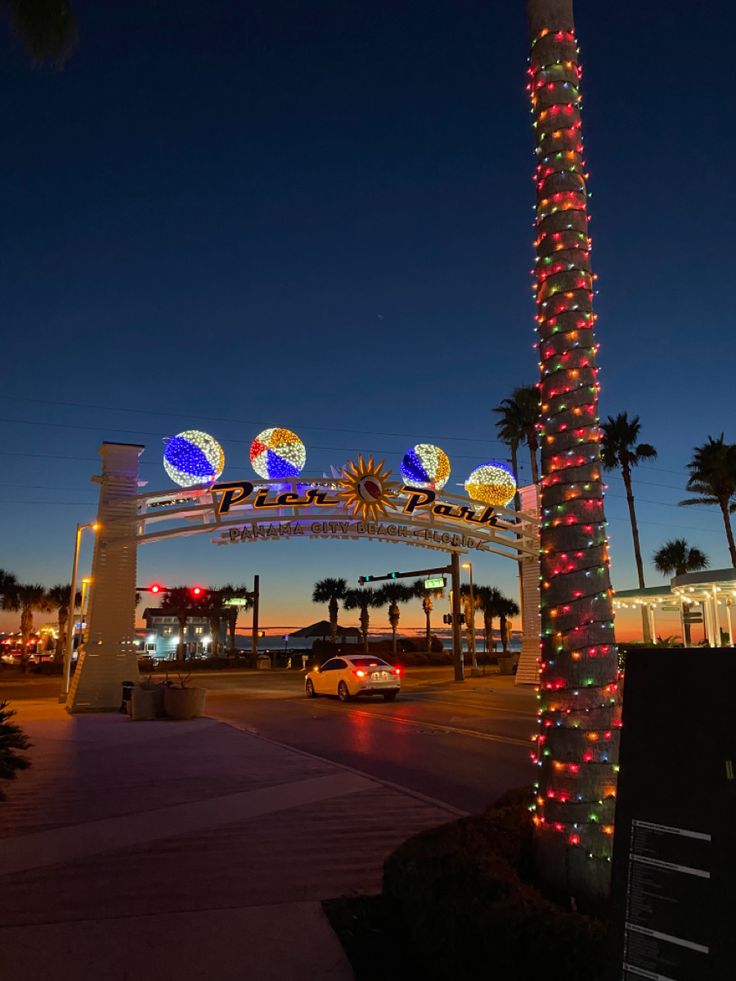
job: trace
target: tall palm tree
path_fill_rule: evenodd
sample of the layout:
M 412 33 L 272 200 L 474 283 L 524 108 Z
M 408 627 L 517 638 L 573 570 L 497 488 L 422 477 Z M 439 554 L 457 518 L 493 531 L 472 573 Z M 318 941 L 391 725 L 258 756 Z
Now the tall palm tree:
M 407 603 L 416 596 L 414 590 L 411 586 L 396 582 L 386 584 L 377 591 L 376 606 L 388 605 L 388 618 L 392 633 L 392 655 L 396 655 L 397 642 L 396 634 L 400 619 L 400 613 L 399 604 Z
M 58 628 L 55 648 L 54 661 L 60 661 L 63 657 L 63 652 L 65 648 L 67 624 L 70 612 L 70 606 L 71 584 L 57 584 L 48 590 L 47 595 L 51 608 L 56 608 L 57 612 Z M 74 610 L 81 602 L 81 591 L 75 591 Z M 72 610 L 72 620 L 74 619 Z
M 331 641 L 335 642 L 337 636 L 338 618 L 338 601 L 344 598 L 347 588 L 347 581 L 342 578 L 326 578 L 315 583 L 312 599 L 316 603 L 327 603 L 330 626 Z
M 20 630 L 21 634 L 21 670 L 26 671 L 29 639 L 33 631 L 33 611 L 48 611 L 52 608 L 45 589 L 41 584 L 20 584 L 15 587 L 13 591 L 5 594 L 3 598 L 3 608 L 21 612 Z
M 508 653 L 509 626 L 508 621 L 510 617 L 519 615 L 520 609 L 517 603 L 512 599 L 502 596 L 499 603 L 499 625 L 502 648 L 504 654 Z
M 219 589 L 224 600 L 236 598 L 246 601 L 241 605 L 227 605 L 224 609 L 228 627 L 229 639 L 229 648 L 231 653 L 236 652 L 236 638 L 237 618 L 240 611 L 246 611 L 252 608 L 253 602 L 253 595 L 245 584 L 236 585 L 228 584 Z
M 208 589 L 198 606 L 200 607 L 202 615 L 207 617 L 211 636 L 210 656 L 217 657 L 219 653 L 219 639 L 222 622 L 230 608 L 223 605 L 226 598 L 222 589 Z
M 641 425 L 638 415 L 628 419 L 628 415 L 625 411 L 614 417 L 609 416 L 607 421 L 602 424 L 601 455 L 604 468 L 610 470 L 620 469 L 625 489 L 632 532 L 635 558 L 639 587 L 645 588 L 644 573 L 632 485 L 632 469 L 642 461 L 656 459 L 657 451 L 651 444 L 638 442 Z M 644 622 L 648 632 L 648 621 L 646 617 Z
M 424 579 L 418 579 L 409 587 L 413 590 L 415 597 L 421 599 L 422 603 L 422 607 L 425 617 L 425 641 L 427 653 L 431 651 L 431 640 L 432 636 L 431 623 L 431 616 L 433 609 L 433 600 L 444 598 L 445 592 L 443 588 L 425 589 L 424 583 Z
M 368 653 L 368 638 L 370 622 L 369 609 L 377 607 L 377 590 L 371 587 L 363 588 L 346 589 L 343 599 L 343 606 L 347 611 L 360 609 L 359 623 L 365 652 Z
M 477 604 L 483 615 L 485 642 L 485 647 L 487 652 L 493 649 L 493 622 L 496 616 L 500 616 L 501 604 L 504 598 L 502 593 L 497 587 L 480 585 L 474 588 Z
M 542 480 L 540 537 L 541 643 L 540 728 L 534 819 L 538 870 L 555 891 L 578 898 L 603 898 L 610 885 L 611 835 L 617 773 L 619 693 L 599 441 L 597 351 L 582 123 L 579 64 L 572 0 L 527 0 L 530 34 L 529 85 L 536 146 L 536 318 L 539 342 Z M 579 799 L 603 801 L 593 812 L 577 804 Z M 593 751 L 589 737 L 592 729 L 601 730 Z M 563 759 L 571 766 L 558 768 Z
M 657 570 L 666 576 L 678 576 L 708 568 L 709 560 L 706 554 L 698 548 L 690 546 L 685 539 L 680 538 L 666 541 L 653 555 L 653 562 Z M 691 646 L 691 624 L 683 617 L 684 646 Z M 683 612 L 689 611 L 691 604 L 683 602 Z
M 518 462 L 517 458 L 519 445 L 525 443 L 529 451 L 530 457 L 532 483 L 537 484 L 539 480 L 538 451 L 539 447 L 540 401 L 539 390 L 536 385 L 523 385 L 514 389 L 510 397 L 503 400 L 492 410 L 500 416 L 496 426 L 499 437 L 510 448 L 513 471 L 518 483 Z
M 9 19 L 14 32 L 19 38 L 36 65 L 47 63 L 60 68 L 73 52 L 77 42 L 77 29 L 70 3 L 66 0 L 0 0 L 0 10 L 4 11 Z
M 166 591 L 160 607 L 163 612 L 176 618 L 179 625 L 179 638 L 177 646 L 177 660 L 183 662 L 185 649 L 185 634 L 188 621 L 194 607 L 198 605 L 198 600 L 193 596 L 189 587 L 177 586 Z
M 736 550 L 730 516 L 736 509 L 736 444 L 725 443 L 723 432 L 717 440 L 708 435 L 708 442 L 694 449 L 691 462 L 687 466 L 690 473 L 686 489 L 701 496 L 680 501 L 680 506 L 705 505 L 717 505 L 721 511 L 732 565 L 736 568 Z
M 460 588 L 461 602 L 464 616 L 468 650 L 472 652 L 472 667 L 477 670 L 477 658 L 474 631 L 474 610 L 480 608 L 480 603 L 475 586 L 473 590 L 473 601 L 471 605 L 470 584 L 462 584 Z

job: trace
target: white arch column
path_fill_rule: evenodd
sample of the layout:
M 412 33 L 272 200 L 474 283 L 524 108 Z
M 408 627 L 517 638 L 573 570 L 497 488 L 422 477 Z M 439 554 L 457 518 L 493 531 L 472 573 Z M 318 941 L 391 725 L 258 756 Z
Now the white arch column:
M 102 475 L 93 478 L 100 486 L 97 520 L 100 526 L 95 542 L 92 569 L 93 588 L 91 592 L 87 640 L 72 681 L 66 705 L 69 712 L 116 710 L 121 704 L 122 681 L 137 681 L 139 677 L 135 641 L 135 598 L 137 563 L 137 547 L 135 522 L 139 477 L 139 458 L 144 448 L 140 445 L 104 442 L 99 451 L 102 461 Z M 113 532 L 114 522 L 128 521 Z M 130 534 L 121 536 L 120 528 L 128 528 Z

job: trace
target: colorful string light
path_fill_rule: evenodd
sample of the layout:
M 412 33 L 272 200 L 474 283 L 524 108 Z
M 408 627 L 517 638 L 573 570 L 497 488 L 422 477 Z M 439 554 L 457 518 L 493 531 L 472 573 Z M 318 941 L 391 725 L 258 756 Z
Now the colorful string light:
M 225 456 L 221 446 L 210 434 L 195 430 L 189 430 L 181 433 L 167 440 L 163 456 L 163 466 L 170 479 L 181 487 L 189 487 L 201 484 L 210 484 L 217 480 L 224 468 Z
M 306 450 L 304 444 L 297 435 L 288 429 L 275 427 L 264 430 L 252 441 L 250 449 L 250 462 L 255 472 L 264 479 L 281 479 L 297 476 L 304 468 L 306 461 Z
M 513 472 L 509 466 L 502 462 L 494 460 L 475 468 L 470 474 L 464 484 L 467 494 L 473 499 L 495 507 L 504 507 L 512 500 L 516 492 L 517 486 Z
M 590 261 L 591 244 L 588 229 L 586 173 L 581 132 L 578 51 L 573 30 L 544 27 L 533 37 L 529 73 L 529 87 L 537 146 L 536 264 L 534 285 L 539 341 L 542 463 L 541 500 L 541 679 L 539 697 L 539 733 L 532 758 L 539 770 L 532 810 L 538 835 L 559 835 L 565 847 L 581 849 L 588 858 L 610 862 L 615 800 L 619 722 L 619 686 L 599 445 L 598 390 L 593 304 L 594 282 Z
M 406 485 L 423 489 L 438 490 L 442 489 L 446 484 L 451 472 L 450 462 L 446 453 L 438 446 L 422 443 L 414 446 L 405 453 L 401 465 L 401 474 Z

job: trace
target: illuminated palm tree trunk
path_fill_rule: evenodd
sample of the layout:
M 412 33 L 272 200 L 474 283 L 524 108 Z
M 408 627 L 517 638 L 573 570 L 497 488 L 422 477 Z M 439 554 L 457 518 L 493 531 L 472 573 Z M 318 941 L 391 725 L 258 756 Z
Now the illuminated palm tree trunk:
M 617 659 L 614 638 L 599 445 L 592 278 L 580 111 L 580 74 L 571 0 L 528 0 L 531 37 L 530 88 L 537 147 L 536 292 L 541 376 L 542 482 L 541 572 L 542 662 L 535 815 L 540 873 L 559 892 L 579 900 L 604 896 L 609 889 L 618 739 Z

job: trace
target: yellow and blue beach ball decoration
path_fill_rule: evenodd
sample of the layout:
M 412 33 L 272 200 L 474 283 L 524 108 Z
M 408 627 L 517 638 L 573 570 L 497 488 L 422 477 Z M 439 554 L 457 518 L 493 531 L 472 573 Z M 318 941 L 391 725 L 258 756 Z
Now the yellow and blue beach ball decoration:
M 449 478 L 451 471 L 449 458 L 441 448 L 434 445 L 421 443 L 412 447 L 404 454 L 401 464 L 401 473 L 405 484 L 416 488 L 438 490 L 442 489 Z
M 187 430 L 167 440 L 163 458 L 164 469 L 173 482 L 182 487 L 189 487 L 201 484 L 210 484 L 217 480 L 224 468 L 225 456 L 222 447 L 212 436 L 204 432 L 195 430 Z
M 300 474 L 306 464 L 306 450 L 304 444 L 296 434 L 285 428 L 274 427 L 265 430 L 258 434 L 252 442 L 250 449 L 250 462 L 255 472 L 263 479 L 273 480 L 294 477 Z
M 472 499 L 494 507 L 505 507 L 514 497 L 517 487 L 513 472 L 507 464 L 493 459 L 488 463 L 477 467 L 472 471 L 465 482 L 465 490 Z

